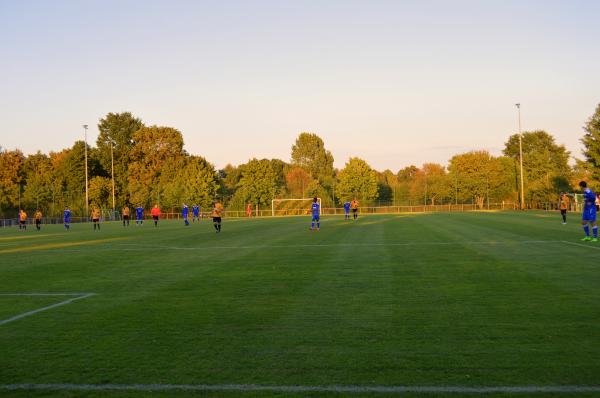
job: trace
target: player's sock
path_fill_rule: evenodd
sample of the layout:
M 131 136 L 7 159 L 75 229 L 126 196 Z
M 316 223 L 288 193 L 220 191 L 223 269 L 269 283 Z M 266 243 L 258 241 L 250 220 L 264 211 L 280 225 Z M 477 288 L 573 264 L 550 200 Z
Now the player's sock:
M 587 225 L 583 226 L 583 229 L 587 238 L 588 237 L 590 236 L 589 226 L 586 224 Z
M 320 229 L 320 222 L 317 222 L 317 229 Z
M 218 230 L 220 233 L 221 229 L 221 223 L 218 223 Z
M 313 221 L 311 224 L 311 229 L 314 229 L 315 224 Z
M 598 238 L 598 227 L 596 226 L 594 226 L 592 227 L 593 235 L 594 238 Z

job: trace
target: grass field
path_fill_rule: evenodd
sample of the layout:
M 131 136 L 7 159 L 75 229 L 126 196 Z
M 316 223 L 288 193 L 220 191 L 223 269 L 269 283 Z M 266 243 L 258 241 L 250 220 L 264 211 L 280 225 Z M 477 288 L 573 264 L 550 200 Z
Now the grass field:
M 495 213 L 431 214 L 364 217 L 353 223 L 340 217 L 324 217 L 321 232 L 310 233 L 308 217 L 242 220 L 224 219 L 223 232 L 217 235 L 207 221 L 187 227 L 175 221 L 124 229 L 119 223 L 104 223 L 100 232 L 93 232 L 91 224 L 75 224 L 68 233 L 59 226 L 44 226 L 43 231 L 0 229 L 0 294 L 69 293 L 73 296 L 0 295 L 0 321 L 75 298 L 71 302 L 0 324 L 0 396 L 121 397 L 171 397 L 202 396 L 219 397 L 346 396 L 359 397 L 484 395 L 483 391 L 448 391 L 447 387 L 547 386 L 595 386 L 598 391 L 542 393 L 508 391 L 485 394 L 496 396 L 600 396 L 600 244 L 578 242 L 582 234 L 573 214 L 568 225 L 561 225 L 558 213 Z M 360 390 L 320 391 L 320 386 L 438 386 L 440 391 L 413 392 Z M 316 391 L 234 391 L 225 387 L 231 384 L 239 385 L 319 387 Z M 132 390 L 73 391 L 66 383 L 104 389 L 107 384 L 124 385 Z M 9 390 L 7 384 L 53 384 L 55 388 Z M 160 386 L 149 385 L 191 385 L 187 389 L 160 391 Z M 191 390 L 201 385 L 212 385 L 224 390 Z

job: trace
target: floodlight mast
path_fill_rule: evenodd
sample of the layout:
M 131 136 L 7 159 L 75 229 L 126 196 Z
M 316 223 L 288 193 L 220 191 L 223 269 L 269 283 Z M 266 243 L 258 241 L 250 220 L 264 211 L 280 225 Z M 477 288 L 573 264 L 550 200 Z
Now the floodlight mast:
M 86 218 L 88 214 L 89 216 L 89 206 L 88 185 L 88 166 L 87 145 L 87 132 L 88 126 L 89 125 L 85 124 L 83 125 L 84 131 L 84 141 L 85 147 L 84 151 L 85 155 L 85 198 Z
M 519 148 L 520 170 L 520 188 L 521 193 L 520 198 L 520 207 L 522 211 L 525 208 L 524 195 L 524 186 L 523 159 L 522 140 L 521 117 L 520 107 L 520 103 L 515 104 L 518 110 L 518 117 L 519 139 Z

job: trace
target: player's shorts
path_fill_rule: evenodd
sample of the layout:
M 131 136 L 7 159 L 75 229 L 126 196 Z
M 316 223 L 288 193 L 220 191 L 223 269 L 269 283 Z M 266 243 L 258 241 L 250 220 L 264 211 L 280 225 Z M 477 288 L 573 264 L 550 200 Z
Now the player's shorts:
M 351 212 L 355 213 L 359 210 L 355 208 L 351 210 L 353 211 Z
M 129 220 L 130 218 L 130 216 L 128 215 L 124 215 L 123 218 L 125 220 Z
M 36 219 L 35 222 L 36 225 L 38 225 L 42 222 L 41 221 L 40 219 Z
M 221 223 L 222 219 L 221 217 L 213 217 L 213 222 L 216 223 Z
M 597 212 L 595 206 L 586 209 L 584 209 L 582 216 L 582 221 L 593 222 L 595 222 L 597 217 Z
M 563 215 L 567 214 L 567 209 L 560 209 L 561 214 Z
M 98 223 L 99 222 L 99 218 L 95 218 L 91 220 L 95 223 Z
M 312 217 L 312 221 L 318 221 L 320 220 L 320 216 L 318 215 L 313 215 Z
M 152 217 L 154 221 L 158 221 L 159 220 L 159 216 L 152 216 Z
M 25 220 L 21 220 L 18 222 L 22 225 L 25 225 L 26 223 L 26 221 Z

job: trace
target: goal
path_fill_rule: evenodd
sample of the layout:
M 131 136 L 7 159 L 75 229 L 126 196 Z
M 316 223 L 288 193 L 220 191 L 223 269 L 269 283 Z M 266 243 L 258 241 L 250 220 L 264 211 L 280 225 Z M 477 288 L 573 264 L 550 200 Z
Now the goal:
M 282 216 L 301 215 L 305 215 L 310 214 L 311 208 L 314 198 L 301 198 L 297 199 L 272 199 L 272 216 Z M 317 198 L 318 203 L 321 210 L 321 198 Z

